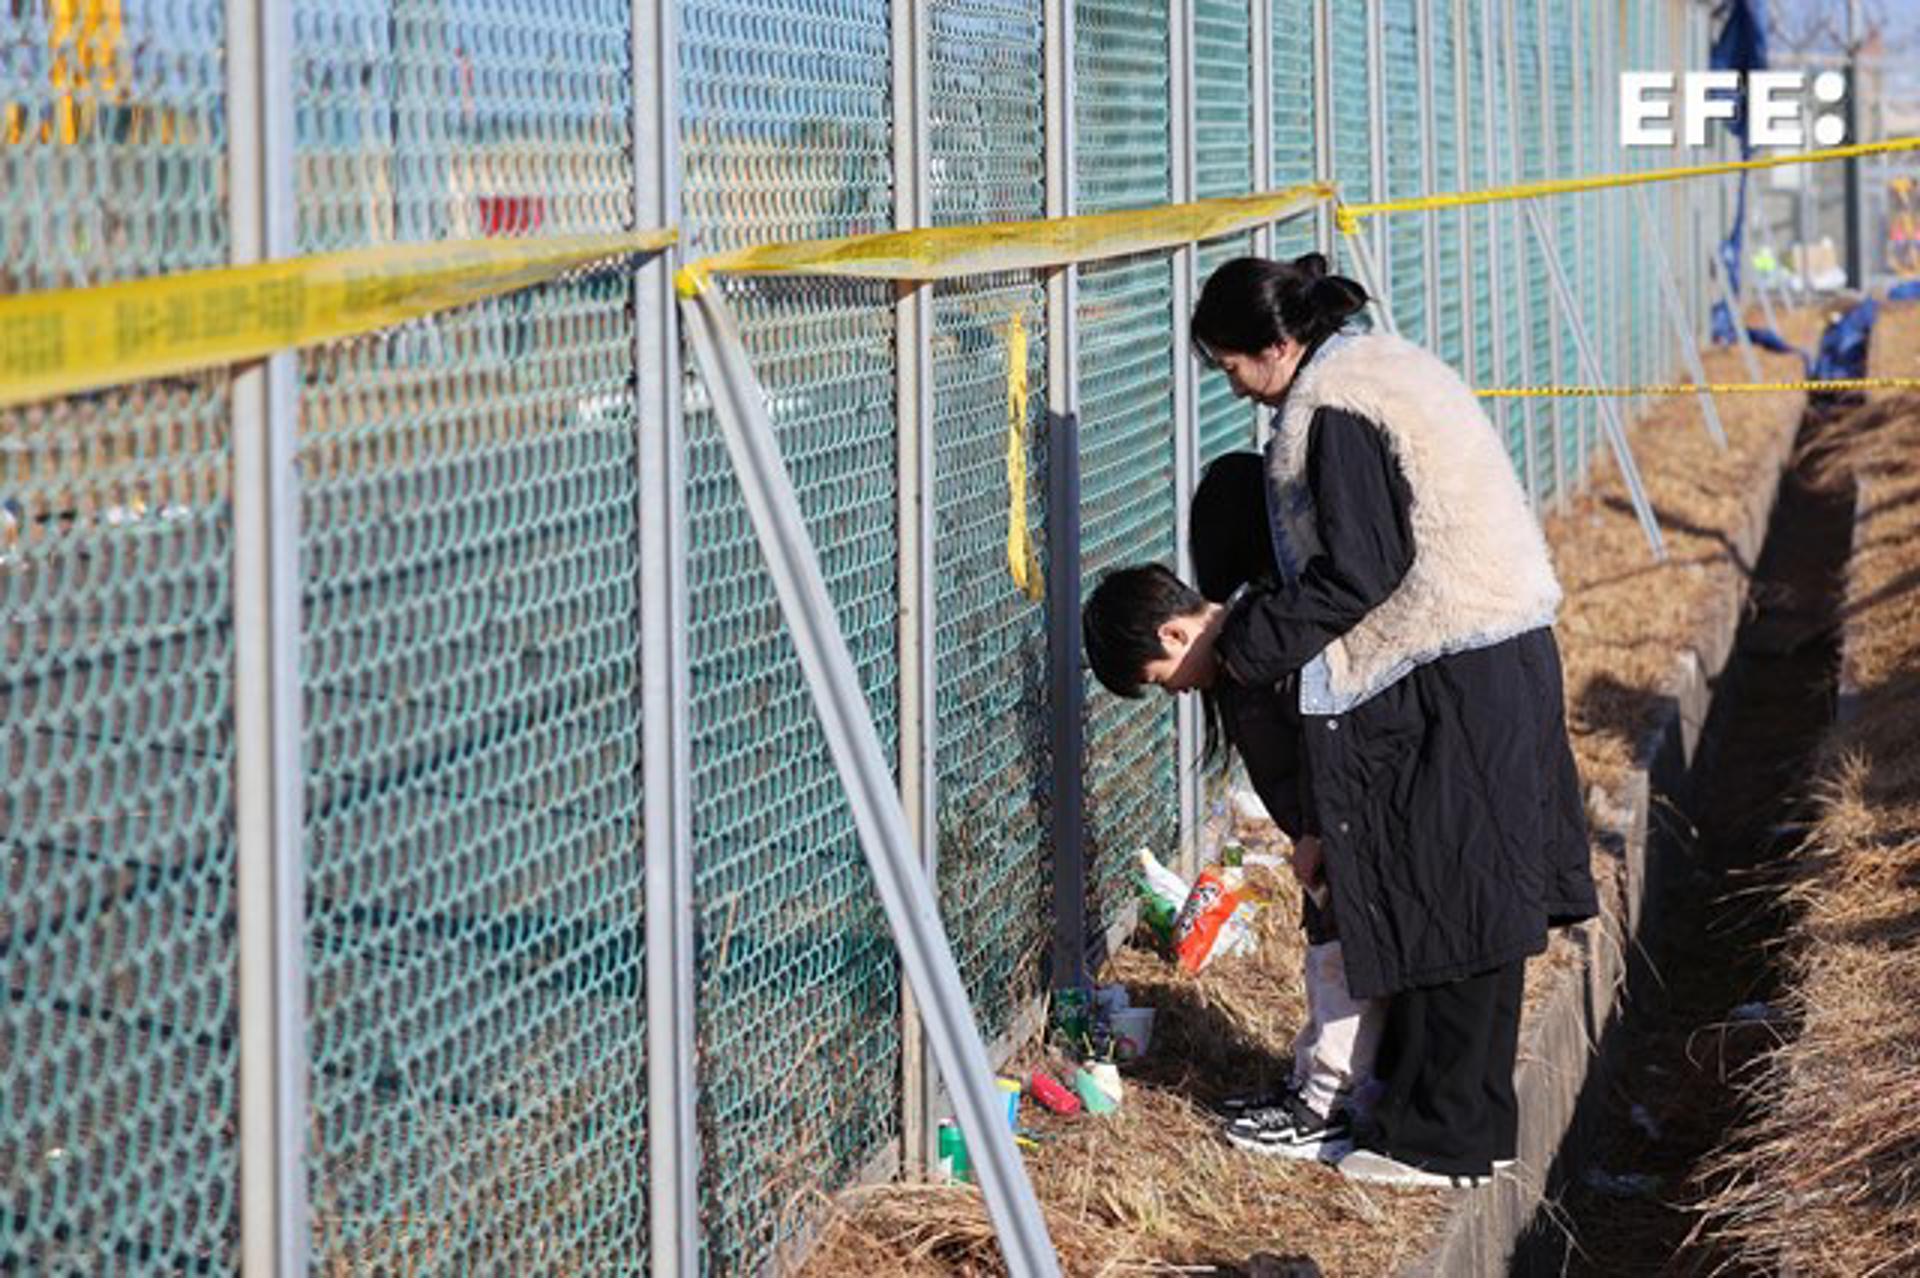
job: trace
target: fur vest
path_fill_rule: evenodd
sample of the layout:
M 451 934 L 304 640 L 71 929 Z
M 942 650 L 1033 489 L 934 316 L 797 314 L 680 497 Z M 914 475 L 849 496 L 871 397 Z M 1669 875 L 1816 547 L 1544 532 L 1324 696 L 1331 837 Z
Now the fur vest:
M 1301 670 L 1301 709 L 1305 714 L 1343 714 L 1422 663 L 1456 652 L 1486 647 L 1552 623 L 1561 595 L 1544 539 L 1498 434 L 1468 386 L 1439 358 L 1412 343 L 1384 334 L 1336 336 L 1321 347 L 1298 374 L 1277 414 L 1267 452 L 1270 512 L 1280 564 L 1289 574 L 1320 551 L 1305 467 L 1310 425 L 1318 408 L 1337 408 L 1365 418 L 1381 430 L 1410 487 L 1413 564 L 1390 596 Z

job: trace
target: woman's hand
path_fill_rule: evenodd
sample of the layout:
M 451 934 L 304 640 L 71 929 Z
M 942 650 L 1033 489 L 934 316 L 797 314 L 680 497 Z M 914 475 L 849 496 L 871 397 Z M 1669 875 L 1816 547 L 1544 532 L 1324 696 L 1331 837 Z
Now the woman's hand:
M 1294 875 L 1304 889 L 1311 891 L 1323 881 L 1322 846 L 1318 836 L 1306 835 L 1295 842 L 1290 861 Z

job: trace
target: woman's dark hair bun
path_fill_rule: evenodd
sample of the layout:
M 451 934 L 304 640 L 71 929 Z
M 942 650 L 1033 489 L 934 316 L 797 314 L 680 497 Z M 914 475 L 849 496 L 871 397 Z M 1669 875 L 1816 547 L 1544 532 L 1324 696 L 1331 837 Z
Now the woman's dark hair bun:
M 1366 291 L 1352 279 L 1330 273 L 1327 257 L 1317 252 L 1284 261 L 1242 257 L 1222 264 L 1205 282 L 1189 328 L 1201 352 L 1209 357 L 1221 352 L 1254 354 L 1289 337 L 1312 349 L 1342 328 L 1369 301 Z
M 1307 289 L 1308 301 L 1314 311 L 1328 318 L 1337 317 L 1336 326 L 1361 311 L 1367 303 L 1368 297 L 1363 287 L 1351 279 L 1335 275 L 1324 275 L 1313 280 Z

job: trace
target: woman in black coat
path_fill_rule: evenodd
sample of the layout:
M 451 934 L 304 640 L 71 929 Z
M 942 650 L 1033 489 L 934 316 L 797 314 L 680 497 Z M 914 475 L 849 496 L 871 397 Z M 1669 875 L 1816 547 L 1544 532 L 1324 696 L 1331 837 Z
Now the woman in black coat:
M 1284 263 L 1239 258 L 1209 278 L 1191 322 L 1196 346 L 1241 395 L 1277 409 L 1267 459 L 1270 526 L 1283 580 L 1273 589 L 1247 593 L 1197 626 L 1148 631 L 1162 658 L 1135 668 L 1174 692 L 1228 679 L 1245 686 L 1297 685 L 1312 826 L 1319 831 L 1323 864 L 1295 867 L 1310 882 L 1325 878 L 1354 996 L 1389 998 L 1376 1071 L 1383 1088 L 1368 1133 L 1339 1166 L 1354 1178 L 1415 1185 L 1471 1183 L 1514 1155 L 1518 1125 L 1513 1079 L 1525 958 L 1544 949 L 1548 928 L 1596 913 L 1584 811 L 1565 730 L 1560 663 L 1550 627 L 1560 596 L 1543 541 L 1499 439 L 1468 387 L 1431 353 L 1393 337 L 1342 331 L 1367 300 L 1357 284 L 1329 274 L 1319 254 Z M 1088 626 L 1096 671 L 1118 651 Z

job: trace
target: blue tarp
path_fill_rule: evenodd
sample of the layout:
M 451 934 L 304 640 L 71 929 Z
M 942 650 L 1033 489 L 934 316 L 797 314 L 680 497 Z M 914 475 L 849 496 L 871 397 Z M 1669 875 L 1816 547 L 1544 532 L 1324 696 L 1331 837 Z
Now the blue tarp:
M 1819 351 L 1810 371 L 1810 376 L 1815 379 L 1857 378 L 1865 376 L 1870 335 L 1877 313 L 1877 302 L 1871 299 L 1858 304 L 1827 329 L 1822 338 Z
M 1711 49 L 1710 66 L 1717 70 L 1733 70 L 1745 74 L 1768 66 L 1766 34 L 1763 15 L 1756 13 L 1752 0 L 1728 0 L 1718 14 L 1724 21 Z M 1719 260 L 1733 295 L 1738 297 L 1741 276 L 1748 174 L 1742 172 L 1737 189 L 1735 218 L 1731 230 L 1719 249 Z M 1725 302 L 1715 302 L 1712 314 L 1712 339 L 1720 345 L 1736 341 L 1735 317 Z M 1729 127 L 1740 141 L 1743 160 L 1751 155 L 1742 96 Z

